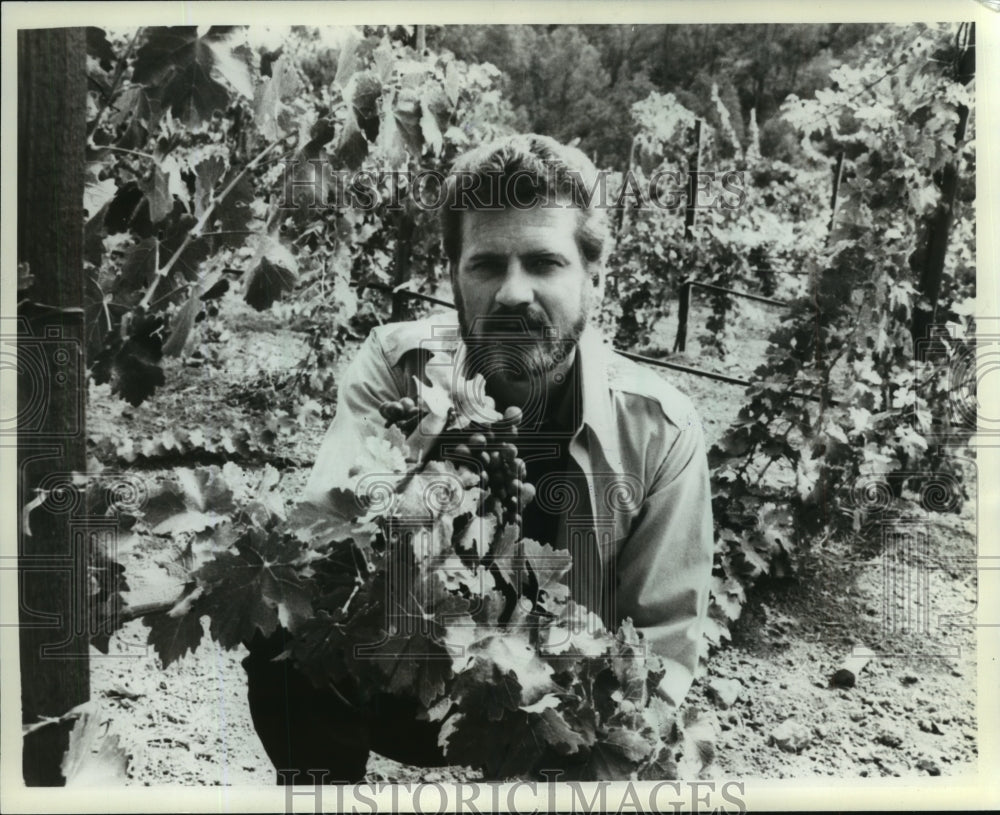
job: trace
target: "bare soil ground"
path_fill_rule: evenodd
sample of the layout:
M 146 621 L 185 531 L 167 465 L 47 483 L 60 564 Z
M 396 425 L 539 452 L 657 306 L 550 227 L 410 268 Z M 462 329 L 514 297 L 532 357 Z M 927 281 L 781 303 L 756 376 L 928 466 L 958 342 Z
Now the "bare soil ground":
M 717 721 L 717 774 L 756 778 L 917 776 L 974 774 L 977 757 L 975 630 L 961 616 L 973 613 L 977 597 L 975 573 L 962 564 L 975 555 L 974 502 L 960 514 L 917 519 L 930 546 L 890 559 L 875 551 L 861 556 L 843 544 L 827 544 L 804 559 L 797 580 L 772 580 L 755 591 L 727 646 L 715 654 L 689 694 L 688 703 L 714 711 Z M 108 657 L 92 650 L 92 688 L 131 757 L 129 784 L 239 785 L 272 784 L 275 775 L 251 724 L 239 651 L 224 652 L 206 636 L 198 650 L 163 670 L 138 620 L 114 635 Z M 105 387 L 91 390 L 87 428 L 93 439 L 130 437 L 137 445 L 170 429 L 263 428 L 274 411 L 274 385 L 306 356 L 304 336 L 289 330 L 269 313 L 258 315 L 227 299 L 222 317 L 229 334 L 214 344 L 204 335 L 200 360 L 172 360 L 166 372 L 168 385 L 137 409 L 116 401 Z M 121 540 L 118 553 L 131 585 L 128 602 L 139 603 L 169 596 L 177 585 L 164 566 L 177 556 L 177 548 L 149 536 Z M 738 351 L 725 361 L 702 354 L 695 336 L 681 362 L 748 378 L 763 358 L 769 314 L 749 311 L 737 317 Z M 311 414 L 275 444 L 285 462 L 281 489 L 290 501 L 300 489 L 335 403 L 331 394 L 319 415 Z M 740 407 L 742 388 L 665 370 L 661 372 L 698 403 L 709 442 L 719 437 Z M 476 780 L 473 772 L 460 768 L 425 770 L 371 756 L 369 780 Z M 154 460 L 132 463 L 103 460 L 108 469 L 121 468 L 152 483 L 168 475 L 172 466 L 194 466 L 203 461 Z M 838 688 L 830 679 L 844 665 L 852 666 L 856 684 Z

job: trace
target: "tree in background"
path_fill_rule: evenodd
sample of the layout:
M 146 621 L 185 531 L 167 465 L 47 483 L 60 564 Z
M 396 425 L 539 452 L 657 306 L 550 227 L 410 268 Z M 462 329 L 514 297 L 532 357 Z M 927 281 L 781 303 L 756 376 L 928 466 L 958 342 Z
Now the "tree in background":
M 752 110 L 762 131 L 761 150 L 768 157 L 771 149 L 788 149 L 779 124 L 775 135 L 769 132 L 769 122 L 790 92 L 804 98 L 826 85 L 830 70 L 849 57 L 855 47 L 880 26 L 837 24 L 815 25 L 732 25 L 456 26 L 432 28 L 427 40 L 469 62 L 492 62 L 504 75 L 504 93 L 519 113 L 521 126 L 565 141 L 580 138 L 580 146 L 602 166 L 625 167 L 630 150 L 629 111 L 632 104 L 654 91 L 674 94 L 683 105 L 716 127 L 720 123 L 716 104 L 708 91 L 716 84 L 736 133 L 745 146 Z

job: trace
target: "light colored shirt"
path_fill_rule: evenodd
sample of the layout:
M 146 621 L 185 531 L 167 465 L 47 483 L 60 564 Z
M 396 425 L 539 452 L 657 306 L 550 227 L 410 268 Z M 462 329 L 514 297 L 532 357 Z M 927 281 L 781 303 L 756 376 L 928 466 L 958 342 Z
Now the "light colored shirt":
M 595 574 L 591 583 L 603 587 L 602 608 L 613 608 L 618 621 L 630 617 L 650 648 L 664 660 L 667 670 L 659 691 L 671 703 L 679 705 L 691 685 L 698 662 L 708 602 L 713 558 L 713 537 L 708 470 L 702 427 L 690 400 L 656 373 L 615 353 L 595 327 L 587 326 L 576 349 L 581 395 L 578 423 L 569 443 L 569 455 L 583 477 L 539 486 L 537 500 L 546 500 L 547 486 L 567 510 L 559 544 L 574 553 L 574 571 Z M 321 446 L 306 488 L 306 497 L 316 497 L 341 484 L 360 455 L 367 437 L 386 432 L 377 408 L 384 401 L 416 396 L 415 376 L 421 376 L 428 359 L 435 351 L 450 351 L 455 366 L 463 366 L 466 353 L 453 312 L 414 321 L 382 325 L 373 330 L 339 381 L 337 412 Z

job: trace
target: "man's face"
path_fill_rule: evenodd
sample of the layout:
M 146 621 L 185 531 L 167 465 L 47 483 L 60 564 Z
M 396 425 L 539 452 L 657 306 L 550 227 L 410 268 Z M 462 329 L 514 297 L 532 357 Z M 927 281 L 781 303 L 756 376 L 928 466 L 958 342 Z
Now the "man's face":
M 485 374 L 515 384 L 558 370 L 586 326 L 594 290 L 576 240 L 578 209 L 568 207 L 471 211 L 463 212 L 461 253 L 451 277 L 463 335 L 473 355 L 488 361 Z

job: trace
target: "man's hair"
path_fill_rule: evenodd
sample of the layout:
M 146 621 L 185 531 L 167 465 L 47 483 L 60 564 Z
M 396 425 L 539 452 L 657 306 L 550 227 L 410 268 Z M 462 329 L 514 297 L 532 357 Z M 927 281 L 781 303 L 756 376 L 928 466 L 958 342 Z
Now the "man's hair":
M 607 226 L 602 197 L 598 192 L 601 179 L 595 166 L 580 149 L 561 144 L 551 137 L 535 134 L 519 134 L 498 139 L 467 152 L 456 159 L 446 180 L 444 204 L 440 212 L 445 253 L 452 267 L 456 267 L 461 253 L 462 212 L 471 209 L 494 209 L 511 206 L 528 209 L 529 201 L 538 206 L 556 203 L 572 206 L 579 210 L 576 237 L 580 252 L 588 267 L 602 263 L 607 249 Z

